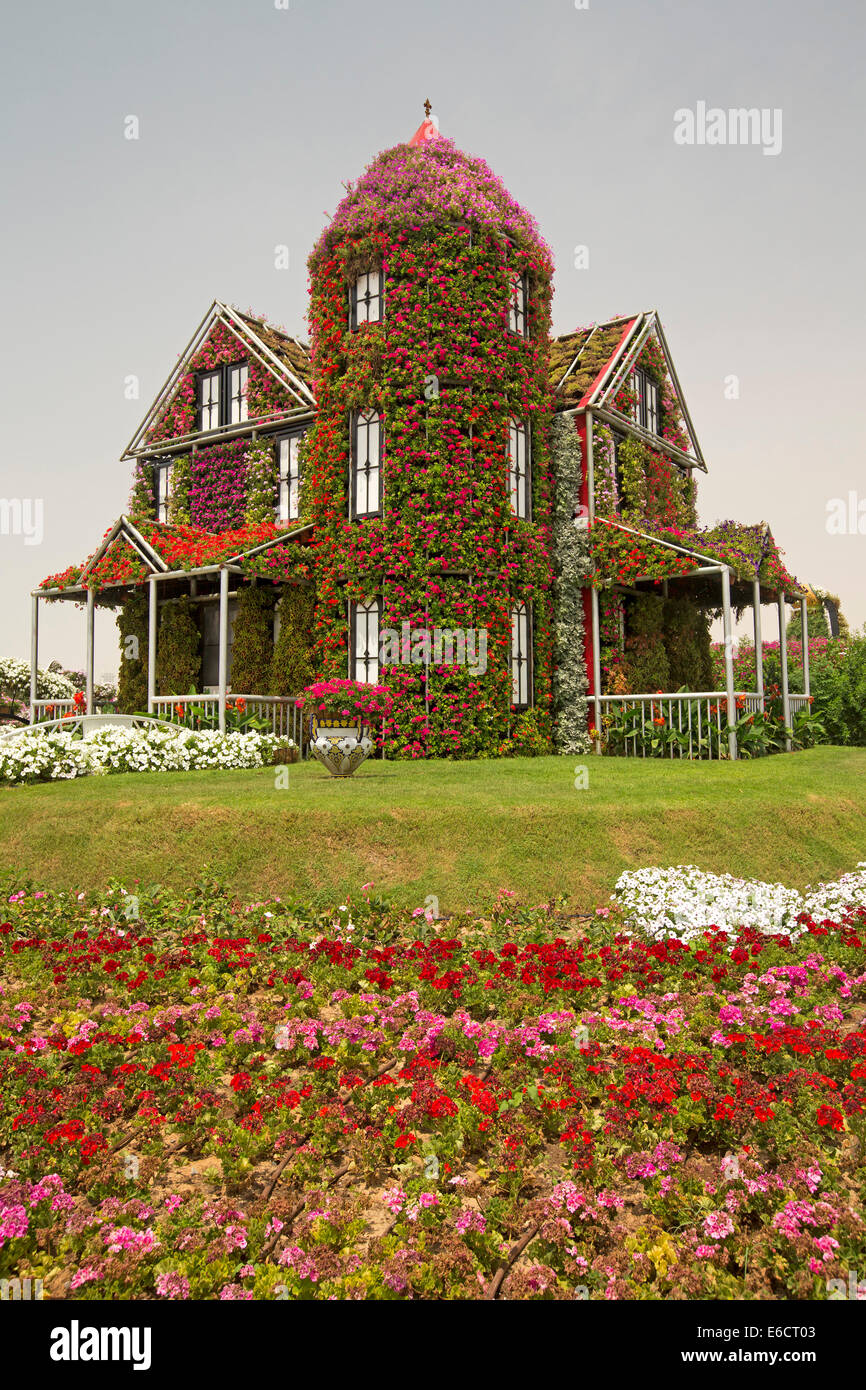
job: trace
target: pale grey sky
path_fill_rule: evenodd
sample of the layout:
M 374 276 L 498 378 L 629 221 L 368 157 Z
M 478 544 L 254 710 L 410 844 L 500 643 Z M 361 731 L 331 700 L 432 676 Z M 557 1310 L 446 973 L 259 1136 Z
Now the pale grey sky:
M 3 435 L 0 498 L 44 499 L 44 535 L 39 545 L 1 534 L 0 655 L 27 655 L 30 590 L 40 579 L 88 555 L 127 502 L 131 470 L 117 458 L 210 301 L 221 297 L 306 334 L 306 255 L 343 189 L 380 150 L 410 137 L 429 94 L 443 133 L 486 160 L 539 222 L 557 261 L 554 327 L 560 332 L 615 313 L 656 306 L 660 312 L 710 470 L 700 484 L 701 519 L 768 520 L 794 574 L 839 594 L 851 622 L 866 621 L 866 534 L 828 535 L 826 520 L 831 498 L 866 497 L 861 421 L 864 391 L 862 228 L 866 219 L 863 173 L 865 11 L 860 0 L 591 0 L 580 10 L 572 0 L 291 0 L 286 10 L 269 0 L 157 0 L 134 4 L 43 1 L 37 6 L 6 6 L 0 76 L 3 123 Z M 674 112 L 699 104 L 781 110 L 781 152 L 766 156 L 759 145 L 677 145 Z M 40 658 L 83 666 L 84 623 L 74 607 L 56 605 L 44 612 Z M 104 618 L 98 632 L 96 674 L 116 666 L 114 623 Z M 290 246 L 290 269 L 274 269 L 275 245 Z M 139 376 L 141 400 L 124 399 L 124 379 Z M 577 245 L 589 247 L 589 269 L 573 267 Z M 123 138 L 128 116 L 139 118 L 140 139 Z M 739 400 L 725 399 L 725 379 L 739 377 Z

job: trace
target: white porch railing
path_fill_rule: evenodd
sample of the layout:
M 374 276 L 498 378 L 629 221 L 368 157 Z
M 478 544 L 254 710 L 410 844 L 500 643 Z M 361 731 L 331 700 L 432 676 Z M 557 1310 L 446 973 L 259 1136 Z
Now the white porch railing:
M 267 722 L 275 735 L 292 740 L 298 747 L 302 746 L 303 721 L 295 697 L 268 696 L 230 693 L 226 701 L 227 711 L 230 715 L 239 702 L 243 702 L 246 714 Z M 157 717 L 171 719 L 175 718 L 177 709 L 183 710 L 185 716 L 196 715 L 209 725 L 216 727 L 219 721 L 219 695 L 215 693 L 199 693 L 180 696 L 155 696 L 153 700 L 153 712 Z
M 727 692 L 723 691 L 612 695 L 601 696 L 598 701 L 602 723 L 602 733 L 609 751 L 626 756 L 662 756 L 685 759 L 724 759 L 729 757 Z M 765 706 L 765 696 L 756 692 L 735 692 L 736 716 L 761 713 Z M 789 695 L 790 720 L 811 703 L 809 695 Z
M 76 706 L 73 698 L 38 699 L 31 703 L 31 723 L 39 723 L 57 718 L 62 718 L 65 714 L 75 711 Z M 116 706 L 113 702 L 94 702 L 93 713 L 99 713 L 113 712 Z

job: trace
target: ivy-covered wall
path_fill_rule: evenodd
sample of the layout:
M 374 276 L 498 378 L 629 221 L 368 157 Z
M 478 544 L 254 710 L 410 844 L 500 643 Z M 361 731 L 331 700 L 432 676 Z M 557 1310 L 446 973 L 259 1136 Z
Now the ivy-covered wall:
M 149 648 L 148 617 L 149 608 L 147 592 L 136 591 L 128 596 L 119 611 L 116 619 L 119 634 L 120 656 L 118 687 L 118 708 L 121 713 L 132 714 L 146 711 L 148 698 L 148 652 Z
M 231 681 L 233 691 L 251 694 L 271 694 L 271 670 L 274 650 L 273 637 L 274 610 L 277 597 L 275 586 L 258 584 L 242 588 L 239 593 L 233 630 Z
M 271 693 L 286 696 L 295 695 L 312 683 L 315 675 L 312 657 L 312 629 L 315 606 L 315 592 L 311 585 L 283 585 L 277 608 L 279 627 L 277 641 L 273 648 L 268 687 Z
M 201 636 L 190 599 L 184 596 L 160 604 L 156 658 L 156 675 L 157 693 L 161 695 L 186 694 L 198 688 L 201 666 Z

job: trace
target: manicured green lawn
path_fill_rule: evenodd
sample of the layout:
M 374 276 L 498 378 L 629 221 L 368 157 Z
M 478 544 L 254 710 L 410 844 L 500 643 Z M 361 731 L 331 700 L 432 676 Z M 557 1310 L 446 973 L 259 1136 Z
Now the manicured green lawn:
M 401 905 L 418 906 L 435 894 L 443 912 L 488 903 L 500 887 L 516 891 L 520 900 L 533 905 L 562 892 L 578 910 L 604 901 L 622 869 L 692 862 L 705 869 L 781 881 L 795 887 L 836 876 L 866 857 L 866 749 L 820 748 L 808 752 L 733 764 L 698 764 L 587 758 L 589 789 L 575 788 L 576 758 L 513 759 L 484 762 L 367 762 L 351 781 L 334 781 L 316 762 L 290 767 L 288 788 L 275 786 L 277 770 L 123 775 L 0 790 L 0 868 L 47 887 L 96 888 L 112 877 L 185 887 L 206 865 L 241 896 L 280 894 L 342 901 L 369 880 Z

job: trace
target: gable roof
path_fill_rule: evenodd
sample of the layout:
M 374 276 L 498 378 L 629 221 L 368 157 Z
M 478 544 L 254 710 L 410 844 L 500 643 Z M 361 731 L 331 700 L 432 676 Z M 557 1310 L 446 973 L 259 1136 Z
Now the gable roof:
M 677 398 L 694 456 L 675 450 L 678 461 L 706 472 L 706 466 L 659 317 L 655 309 L 633 315 L 619 316 L 553 339 L 550 350 L 550 379 L 556 410 L 593 408 L 602 418 L 609 417 L 612 423 L 621 423 L 640 433 L 634 422 L 617 410 L 614 401 L 624 379 L 634 365 L 648 339 L 654 337 L 662 352 L 670 381 Z M 658 444 L 670 451 L 670 446 Z
M 189 365 L 215 326 L 221 324 L 238 338 L 239 342 L 289 394 L 298 412 L 308 413 L 317 406 L 313 389 L 312 362 L 308 345 L 260 317 L 215 299 L 210 307 L 157 395 L 135 434 L 121 456 L 122 461 L 150 450 L 149 434 L 161 411 L 171 398 L 182 379 L 189 370 Z
M 61 573 L 47 577 L 35 592 L 72 595 L 92 588 L 97 591 L 143 583 L 153 574 L 169 577 L 183 573 L 216 571 L 221 567 L 230 567 L 246 573 L 271 572 L 278 579 L 279 559 L 273 554 L 268 561 L 261 557 L 288 543 L 310 543 L 314 530 L 312 523 L 302 523 L 289 527 L 270 522 L 251 523 L 232 530 L 218 533 L 187 525 L 163 523 L 152 520 L 135 523 L 123 514 L 106 533 L 101 543 L 83 566 L 71 565 Z

